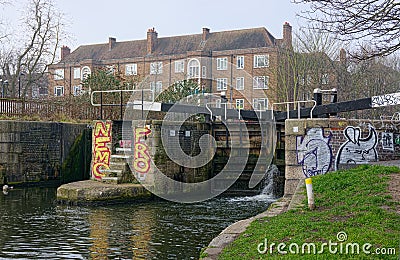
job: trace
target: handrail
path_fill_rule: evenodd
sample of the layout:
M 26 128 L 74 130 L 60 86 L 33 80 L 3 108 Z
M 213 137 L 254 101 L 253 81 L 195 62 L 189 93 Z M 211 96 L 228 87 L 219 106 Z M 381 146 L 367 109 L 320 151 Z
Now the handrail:
M 138 89 L 134 90 L 111 90 L 93 91 L 91 93 L 91 105 L 94 106 L 106 106 L 119 105 L 117 104 L 105 104 L 101 103 L 101 104 L 94 103 L 94 94 L 98 93 L 102 94 L 103 93 L 114 93 L 131 92 L 133 93 L 138 92 L 150 92 L 153 94 L 154 94 L 154 90 L 150 89 Z M 152 100 L 150 101 L 154 101 L 154 95 L 152 95 Z
M 300 119 L 300 108 L 299 104 L 302 103 L 307 103 L 311 102 L 314 104 L 312 108 L 311 107 L 310 116 L 311 120 L 313 117 L 313 112 L 316 106 L 316 101 L 314 100 L 302 100 L 300 101 L 293 101 L 285 102 L 273 103 L 271 107 L 272 113 L 272 117 L 274 113 L 274 105 L 285 105 L 286 103 L 287 115 L 287 119 L 291 118 L 290 117 L 290 104 L 297 104 L 298 115 L 298 119 Z
M 217 105 L 217 104 L 222 106 L 222 105 L 226 106 L 224 108 L 224 118 L 226 121 L 227 117 L 227 105 L 231 105 L 235 109 L 237 109 L 233 104 L 229 102 L 222 103 L 212 102 L 208 102 L 210 103 L 206 103 L 206 109 L 210 112 L 211 118 L 213 117 L 213 113 L 211 109 L 208 105 L 210 104 L 214 104 Z M 238 117 L 240 120 L 240 109 L 236 110 L 238 111 Z M 231 107 L 230 109 L 232 109 Z

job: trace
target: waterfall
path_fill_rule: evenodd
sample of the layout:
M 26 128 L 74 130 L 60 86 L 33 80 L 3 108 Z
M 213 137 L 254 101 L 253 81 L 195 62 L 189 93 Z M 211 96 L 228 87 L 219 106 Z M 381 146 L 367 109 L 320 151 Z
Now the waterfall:
M 275 188 L 274 177 L 275 176 L 279 175 L 279 170 L 276 165 L 271 165 L 268 169 L 266 175 L 264 179 L 264 187 L 260 194 L 261 195 L 266 195 L 270 197 L 274 197 L 276 196 L 275 192 Z
M 239 201 L 237 202 L 244 201 L 272 201 L 276 200 L 279 195 L 278 196 L 277 191 L 280 188 L 276 187 L 278 183 L 274 183 L 274 179 L 280 174 L 279 170 L 276 165 L 271 165 L 268 169 L 265 176 L 263 180 L 264 182 L 262 186 L 264 187 L 261 192 L 260 194 L 254 196 L 238 197 L 230 199 L 232 201 Z

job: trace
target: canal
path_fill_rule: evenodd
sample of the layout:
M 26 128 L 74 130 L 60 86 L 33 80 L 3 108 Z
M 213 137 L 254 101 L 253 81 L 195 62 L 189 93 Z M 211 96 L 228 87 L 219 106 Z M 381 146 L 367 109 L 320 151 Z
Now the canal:
M 201 249 L 206 245 L 227 226 L 238 220 L 253 216 L 267 209 L 273 199 L 265 194 L 252 197 L 218 198 L 205 202 L 193 204 L 181 204 L 163 201 L 155 201 L 109 206 L 64 206 L 55 204 L 56 188 L 29 188 L 13 189 L 6 195 L 0 192 L 0 259 L 16 258 L 23 259 L 198 259 Z

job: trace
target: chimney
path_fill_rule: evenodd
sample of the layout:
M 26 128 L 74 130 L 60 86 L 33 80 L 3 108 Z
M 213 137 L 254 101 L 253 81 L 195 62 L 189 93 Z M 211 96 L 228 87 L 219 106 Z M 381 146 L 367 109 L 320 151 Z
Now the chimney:
M 283 42 L 285 46 L 290 47 L 292 46 L 292 26 L 287 22 L 285 22 L 283 26 Z
M 109 51 L 110 51 L 115 47 L 116 43 L 116 38 L 110 37 L 109 38 Z
M 210 33 L 210 29 L 208 28 L 202 28 L 202 41 L 206 41 L 208 38 Z
M 148 29 L 147 34 L 147 54 L 152 54 L 154 51 L 157 45 L 158 34 L 155 30 L 154 27 L 150 29 Z
M 61 60 L 62 60 L 67 57 L 70 53 L 70 48 L 66 46 L 62 46 L 61 49 Z
M 339 61 L 342 63 L 346 63 L 347 59 L 347 57 L 346 50 L 342 48 L 341 47 L 339 57 Z

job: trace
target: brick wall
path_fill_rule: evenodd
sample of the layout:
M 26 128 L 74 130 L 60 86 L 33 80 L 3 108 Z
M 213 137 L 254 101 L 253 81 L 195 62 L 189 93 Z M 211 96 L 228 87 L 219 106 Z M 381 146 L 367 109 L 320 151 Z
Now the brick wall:
M 61 180 L 62 176 L 60 172 L 61 166 L 64 161 L 67 157 L 70 149 L 78 135 L 86 128 L 86 124 L 72 124 L 48 122 L 5 121 L 0 121 L 0 164 L 5 170 L 6 178 L 9 183 L 20 183 L 35 182 L 51 180 Z
M 400 128 L 388 121 L 355 120 L 333 119 L 294 119 L 290 120 L 286 120 L 285 131 L 286 178 L 285 189 L 285 194 L 292 194 L 299 180 L 316 175 L 323 174 L 330 171 L 345 169 L 360 164 L 366 164 L 372 161 L 377 161 L 396 160 L 400 159 Z

